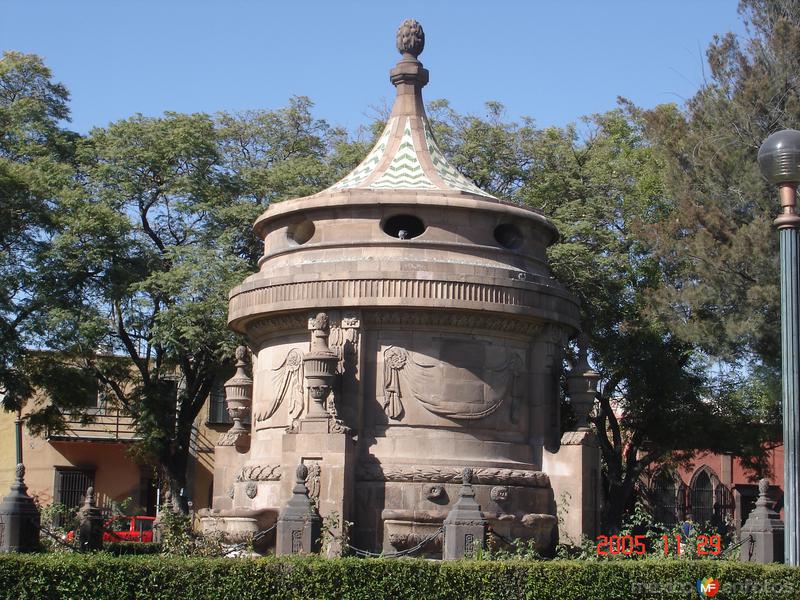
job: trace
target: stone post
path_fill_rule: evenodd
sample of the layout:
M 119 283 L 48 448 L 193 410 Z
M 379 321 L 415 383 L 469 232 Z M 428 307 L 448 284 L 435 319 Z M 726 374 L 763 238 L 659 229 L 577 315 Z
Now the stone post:
M 485 549 L 487 525 L 480 506 L 475 499 L 475 493 L 471 483 L 474 471 L 470 468 L 464 468 L 462 475 L 462 484 L 458 499 L 451 509 L 444 521 L 444 535 L 443 560 L 454 560 L 462 558 L 474 558 L 476 544 Z
M 21 463 L 16 466 L 16 477 L 10 488 L 10 492 L 0 504 L 0 552 L 32 552 L 39 549 L 40 516 L 39 511 L 32 499 L 27 494 L 27 487 L 24 482 L 25 467 Z
M 758 484 L 759 496 L 755 507 L 751 512 L 741 531 L 741 539 L 745 540 L 740 549 L 740 560 L 746 562 L 768 563 L 784 561 L 784 524 L 777 513 L 771 508 L 767 493 L 769 485 L 768 479 L 761 479 Z M 753 542 L 746 541 L 752 535 Z
M 578 341 L 579 353 L 578 360 L 566 378 L 569 397 L 576 417 L 576 430 L 563 433 L 558 453 L 544 453 L 543 469 L 550 477 L 556 503 L 561 511 L 564 520 L 559 532 L 560 538 L 567 543 L 578 544 L 584 536 L 593 540 L 597 533 L 600 515 L 600 448 L 595 434 L 589 427 L 588 417 L 593 407 L 599 375 L 588 363 L 588 340 L 583 334 Z
M 277 523 L 276 555 L 291 554 L 310 554 L 319 552 L 321 545 L 320 541 L 322 521 L 313 503 L 309 497 L 305 481 L 308 474 L 308 469 L 303 463 L 296 468 L 296 480 L 290 500 L 280 514 Z
M 95 504 L 93 487 L 89 487 L 87 491 L 85 501 L 78 514 L 79 522 L 79 543 L 81 551 L 94 551 L 102 549 L 103 535 L 103 517 L 101 509 Z

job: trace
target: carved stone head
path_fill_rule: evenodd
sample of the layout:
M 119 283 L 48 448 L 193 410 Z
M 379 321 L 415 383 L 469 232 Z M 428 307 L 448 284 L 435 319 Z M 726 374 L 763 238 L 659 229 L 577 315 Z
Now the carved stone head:
M 509 499 L 509 495 L 510 489 L 506 486 L 496 486 L 491 489 L 490 494 L 491 499 L 497 503 L 501 503 L 505 502 Z

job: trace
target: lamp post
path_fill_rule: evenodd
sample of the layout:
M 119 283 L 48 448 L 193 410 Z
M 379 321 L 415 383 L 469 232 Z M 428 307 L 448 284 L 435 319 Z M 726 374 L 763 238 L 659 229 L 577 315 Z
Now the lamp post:
M 781 212 L 774 222 L 779 231 L 780 242 L 781 298 L 783 437 L 784 449 L 784 474 L 785 562 L 790 565 L 800 565 L 800 532 L 797 527 L 800 514 L 800 492 L 798 476 L 798 453 L 800 417 L 800 304 L 800 249 L 798 245 L 798 230 L 800 226 L 800 217 L 797 213 L 797 186 L 800 181 L 800 130 L 783 130 L 770 135 L 763 143 L 758 153 L 759 166 L 766 179 L 779 188 Z

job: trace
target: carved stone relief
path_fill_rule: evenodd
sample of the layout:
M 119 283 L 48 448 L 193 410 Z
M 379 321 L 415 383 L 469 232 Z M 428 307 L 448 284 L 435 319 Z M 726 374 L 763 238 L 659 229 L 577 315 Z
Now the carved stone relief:
M 360 462 L 356 473 L 358 481 L 417 482 L 444 483 L 462 483 L 462 468 L 430 465 L 385 465 L 375 462 Z M 550 481 L 548 475 L 541 471 L 484 467 L 478 467 L 473 470 L 472 483 L 486 485 L 519 485 L 529 487 L 550 487 Z
M 277 481 L 281 479 L 281 465 L 276 465 L 267 464 L 263 465 L 245 465 L 236 476 L 236 481 Z
M 319 501 L 320 491 L 320 483 L 321 467 L 318 461 L 304 461 L 304 463 L 308 468 L 308 472 L 305 481 L 308 492 L 308 497 L 317 505 Z
M 271 394 L 266 406 L 256 415 L 256 422 L 263 422 L 272 417 L 284 401 L 288 402 L 288 413 L 290 419 L 296 418 L 302 413 L 304 406 L 303 369 L 302 353 L 299 349 L 293 348 L 287 352 L 286 356 L 281 364 L 273 369 Z
M 506 486 L 494 486 L 490 492 L 490 496 L 492 500 L 498 503 L 502 503 L 508 501 L 509 497 L 509 488 Z
M 432 536 L 428 534 L 415 532 L 405 532 L 403 533 L 391 533 L 389 536 L 389 542 L 396 550 L 403 550 L 415 547 Z M 424 548 L 430 551 L 437 550 L 441 550 L 443 540 L 443 536 L 439 535 L 429 539 Z
M 338 422 L 339 418 L 339 407 L 343 401 L 343 388 L 345 384 L 345 380 L 349 381 L 355 378 L 355 374 L 358 369 L 358 355 L 360 332 L 360 317 L 350 314 L 345 314 L 340 320 L 339 324 L 331 324 L 328 343 L 330 350 L 338 355 L 337 380 L 327 401 L 326 409 Z
M 431 413 L 453 419 L 476 420 L 492 415 L 508 398 L 510 420 L 517 422 L 516 409 L 525 393 L 522 383 L 523 361 L 518 351 L 505 346 L 493 347 L 485 342 L 457 339 L 441 338 L 434 340 L 437 349 L 441 354 L 440 360 L 396 346 L 390 346 L 383 351 L 383 408 L 389 419 L 402 420 L 405 410 L 403 399 L 413 397 Z
M 443 485 L 439 484 L 433 484 L 425 487 L 425 495 L 428 500 L 434 501 L 441 500 L 445 494 L 445 490 Z
M 248 498 L 252 499 L 255 498 L 258 492 L 258 487 L 255 481 L 249 481 L 245 487 L 245 492 Z

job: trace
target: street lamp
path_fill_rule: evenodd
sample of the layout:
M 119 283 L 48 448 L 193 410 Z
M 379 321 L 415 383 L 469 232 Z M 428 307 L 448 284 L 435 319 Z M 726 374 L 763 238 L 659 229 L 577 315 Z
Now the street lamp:
M 797 527 L 800 514 L 800 490 L 798 486 L 798 443 L 800 420 L 800 296 L 800 249 L 798 245 L 798 230 L 800 226 L 800 217 L 797 213 L 797 186 L 800 181 L 800 130 L 783 130 L 770 135 L 763 143 L 758 153 L 759 166 L 766 179 L 779 187 L 781 206 L 781 212 L 774 222 L 779 231 L 780 242 L 781 294 L 783 440 L 784 444 L 784 477 L 785 563 L 797 566 L 800 562 L 800 532 Z

